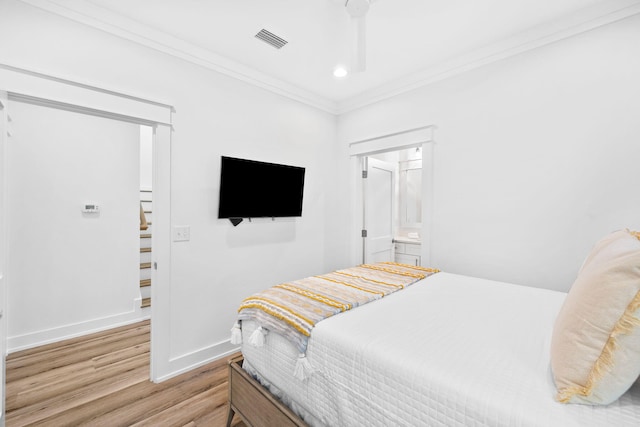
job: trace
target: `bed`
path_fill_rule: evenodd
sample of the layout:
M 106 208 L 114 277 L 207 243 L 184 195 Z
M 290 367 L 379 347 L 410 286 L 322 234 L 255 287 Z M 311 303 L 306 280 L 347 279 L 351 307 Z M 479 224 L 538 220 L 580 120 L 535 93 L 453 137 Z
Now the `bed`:
M 305 356 L 312 371 L 302 380 L 293 375 L 301 355 L 298 347 L 278 333 L 267 333 L 259 346 L 249 342 L 260 324 L 247 318 L 241 322 L 243 367 L 247 379 L 259 385 L 276 405 L 281 403 L 295 414 L 294 425 L 327 426 L 615 426 L 640 426 L 640 385 L 637 381 L 618 399 L 607 405 L 563 404 L 556 401 L 556 389 L 550 366 L 550 347 L 554 323 L 567 295 L 561 292 L 522 286 L 443 272 L 438 272 L 415 282 L 400 291 L 328 318 L 316 324 L 308 340 Z M 262 410 L 261 406 L 250 402 L 242 408 L 233 407 L 239 414 Z

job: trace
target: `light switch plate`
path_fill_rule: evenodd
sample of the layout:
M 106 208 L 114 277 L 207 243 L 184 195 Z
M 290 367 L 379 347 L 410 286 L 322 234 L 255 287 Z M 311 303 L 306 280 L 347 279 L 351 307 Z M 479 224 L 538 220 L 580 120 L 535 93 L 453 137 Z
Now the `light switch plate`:
M 190 239 L 190 226 L 174 226 L 173 229 L 173 241 L 176 242 L 185 241 L 189 241 Z

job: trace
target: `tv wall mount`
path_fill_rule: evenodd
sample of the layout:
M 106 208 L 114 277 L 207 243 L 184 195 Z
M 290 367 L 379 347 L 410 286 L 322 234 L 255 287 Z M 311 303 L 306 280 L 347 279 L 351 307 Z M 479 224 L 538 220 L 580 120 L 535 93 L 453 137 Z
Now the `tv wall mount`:
M 233 218 L 228 218 L 231 223 L 232 223 L 234 227 L 240 224 L 243 220 L 243 218 L 235 217 Z M 274 220 L 275 222 L 275 217 L 271 217 L 273 222 Z M 251 218 L 247 218 L 249 222 L 251 222 Z

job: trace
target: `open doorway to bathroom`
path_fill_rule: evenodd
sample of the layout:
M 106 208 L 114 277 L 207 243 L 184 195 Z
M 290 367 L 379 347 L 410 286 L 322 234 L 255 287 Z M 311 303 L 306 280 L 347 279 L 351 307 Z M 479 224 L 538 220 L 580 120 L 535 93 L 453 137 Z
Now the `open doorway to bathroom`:
M 422 214 L 422 151 L 420 146 L 385 152 L 366 156 L 363 160 L 365 173 L 363 173 L 363 215 L 365 226 L 366 242 L 364 246 L 364 263 L 391 261 L 420 265 Z
M 379 220 L 384 233 L 385 244 L 392 247 L 383 254 L 386 259 L 396 260 L 396 255 L 406 255 L 398 260 L 424 266 L 430 264 L 432 260 L 431 236 L 433 223 L 434 200 L 433 193 L 435 147 L 434 138 L 435 125 L 429 125 L 383 135 L 378 135 L 362 140 L 351 142 L 349 146 L 351 176 L 352 214 L 352 259 L 353 263 L 375 262 L 370 249 L 374 246 L 368 228 L 372 221 L 368 216 L 375 215 L 379 212 L 384 211 L 387 218 Z M 368 180 L 371 164 L 370 160 L 391 164 L 386 168 L 396 172 L 384 172 L 392 177 L 383 184 Z M 379 188 L 384 188 L 385 196 L 378 196 Z M 377 197 L 367 199 L 367 194 Z

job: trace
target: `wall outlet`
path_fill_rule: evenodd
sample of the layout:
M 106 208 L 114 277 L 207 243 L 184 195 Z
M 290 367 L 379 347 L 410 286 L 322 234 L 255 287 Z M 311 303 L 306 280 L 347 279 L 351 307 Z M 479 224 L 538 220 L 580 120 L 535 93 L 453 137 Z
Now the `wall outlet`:
M 173 229 L 173 240 L 174 242 L 185 241 L 189 241 L 190 239 L 190 226 L 174 226 Z

